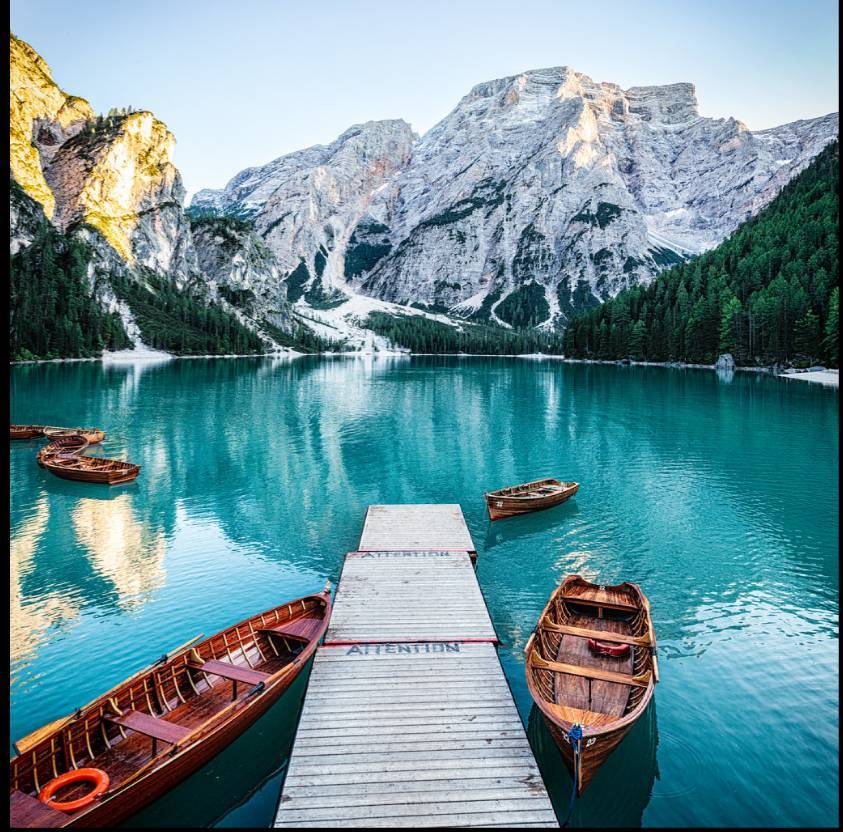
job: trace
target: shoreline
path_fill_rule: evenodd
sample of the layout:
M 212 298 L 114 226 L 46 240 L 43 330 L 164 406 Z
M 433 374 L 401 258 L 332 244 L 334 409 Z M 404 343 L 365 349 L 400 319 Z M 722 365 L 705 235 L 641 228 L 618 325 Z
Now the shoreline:
M 292 359 L 321 356 L 357 358 L 355 357 L 405 357 L 516 358 L 534 360 L 551 360 L 574 364 L 588 364 L 626 366 L 659 367 L 671 369 L 702 369 L 718 371 L 715 364 L 610 360 L 602 359 L 576 359 L 554 354 L 534 353 L 513 354 L 481 353 L 414 353 L 410 351 L 381 351 L 373 352 L 351 351 L 307 353 L 291 351 L 250 354 L 231 354 L 177 355 L 163 352 L 134 355 L 126 354 L 117 357 L 113 354 L 98 357 L 76 358 L 38 359 L 10 361 L 9 366 L 21 365 L 88 362 L 98 362 L 105 364 L 135 363 L 145 361 L 158 362 L 176 360 L 257 358 Z M 791 369 L 776 373 L 771 367 L 739 366 L 734 367 L 734 372 L 745 372 L 762 373 L 781 378 L 787 378 L 821 384 L 825 386 L 839 387 L 839 371 L 835 369 Z

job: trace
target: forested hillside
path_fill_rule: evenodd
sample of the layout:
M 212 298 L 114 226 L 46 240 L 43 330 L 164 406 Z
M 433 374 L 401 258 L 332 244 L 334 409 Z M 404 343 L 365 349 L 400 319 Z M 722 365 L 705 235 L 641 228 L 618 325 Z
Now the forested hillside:
M 15 360 L 62 357 L 86 357 L 99 355 L 103 349 L 119 349 L 131 346 L 119 315 L 101 310 L 87 279 L 87 269 L 91 254 L 83 241 L 64 237 L 44 218 L 42 210 L 10 179 L 10 196 L 14 207 L 26 210 L 33 223 L 34 242 L 10 258 L 10 329 L 9 340 L 11 357 Z
M 463 323 L 460 329 L 442 322 L 419 316 L 403 315 L 392 315 L 381 312 L 371 312 L 365 323 L 366 328 L 389 339 L 395 344 L 416 353 L 463 353 L 493 355 L 507 355 L 540 353 L 557 354 L 562 352 L 562 338 L 557 334 L 525 329 L 511 330 L 500 327 Z
M 712 363 L 719 353 L 730 352 L 738 364 L 749 365 L 788 361 L 800 367 L 819 362 L 838 367 L 838 211 L 839 147 L 834 141 L 763 210 L 714 250 L 663 273 L 648 286 L 625 290 L 612 300 L 572 321 L 564 334 L 565 353 L 568 357 Z

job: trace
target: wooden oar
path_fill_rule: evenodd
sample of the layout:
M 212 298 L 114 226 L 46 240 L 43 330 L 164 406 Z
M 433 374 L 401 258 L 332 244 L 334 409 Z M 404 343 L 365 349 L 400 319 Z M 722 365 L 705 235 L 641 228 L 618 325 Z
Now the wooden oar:
M 131 682 L 148 671 L 153 667 L 169 660 L 200 640 L 204 636 L 201 634 L 163 655 L 126 679 L 121 681 L 105 694 L 98 695 L 95 699 L 78 709 L 72 714 L 57 719 L 39 728 L 17 741 L 13 745 L 17 754 L 21 756 L 42 740 L 76 718 L 78 713 L 106 696 L 114 690 Z

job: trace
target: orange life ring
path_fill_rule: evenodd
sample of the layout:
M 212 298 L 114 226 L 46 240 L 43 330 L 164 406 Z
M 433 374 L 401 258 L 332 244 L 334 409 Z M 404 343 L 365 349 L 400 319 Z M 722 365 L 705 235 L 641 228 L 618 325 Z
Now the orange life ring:
M 110 779 L 107 773 L 97 768 L 81 768 L 60 775 L 46 784 L 44 788 L 38 793 L 38 798 L 52 809 L 67 812 L 74 812 L 87 806 L 98 798 L 109 788 Z M 63 802 L 52 800 L 52 796 L 60 789 L 73 784 L 91 781 L 94 785 L 93 790 L 79 799 Z

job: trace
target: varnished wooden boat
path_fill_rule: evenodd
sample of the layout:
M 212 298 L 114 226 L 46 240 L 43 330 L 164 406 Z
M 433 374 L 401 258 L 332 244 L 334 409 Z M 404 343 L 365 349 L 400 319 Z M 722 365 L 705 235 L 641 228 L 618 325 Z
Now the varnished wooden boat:
M 43 428 L 43 434 L 51 439 L 76 435 L 83 435 L 89 444 L 95 444 L 101 442 L 105 437 L 105 432 L 98 428 L 65 428 L 48 426 Z
M 551 477 L 486 493 L 485 498 L 490 518 L 492 521 L 512 516 L 550 508 L 567 500 L 578 491 L 579 484 L 575 482 L 562 482 Z
M 74 458 L 82 452 L 89 445 L 84 436 L 80 434 L 74 434 L 67 436 L 62 436 L 54 439 L 49 443 L 38 451 L 36 455 L 36 461 L 41 467 L 45 467 L 44 460 L 49 457 L 59 460 L 68 460 Z
M 44 427 L 33 425 L 20 425 L 10 424 L 10 440 L 26 440 L 39 437 L 43 435 Z
M 649 705 L 658 676 L 655 638 L 648 601 L 638 585 L 628 582 L 613 586 L 599 586 L 574 575 L 565 578 L 549 600 L 526 647 L 526 673 L 528 687 L 576 783 L 576 793 L 581 794 L 597 770 L 621 741 Z
M 325 631 L 331 611 L 330 584 L 321 593 L 292 601 L 247 619 L 203 641 L 194 639 L 66 718 L 45 726 L 14 745 L 17 753 L 10 761 L 10 819 L 12 827 L 110 827 L 152 802 L 211 759 L 255 721 L 281 696 L 311 657 Z M 107 791 L 79 810 L 64 812 L 46 805 L 38 798 L 49 782 L 81 768 L 97 770 L 108 777 Z M 85 798 L 91 785 L 75 785 L 54 796 L 63 803 Z
M 141 465 L 107 458 L 81 455 L 77 452 L 65 454 L 47 455 L 41 457 L 40 464 L 55 475 L 65 479 L 91 483 L 114 485 L 130 482 L 138 476 Z

